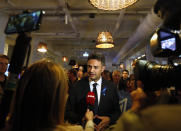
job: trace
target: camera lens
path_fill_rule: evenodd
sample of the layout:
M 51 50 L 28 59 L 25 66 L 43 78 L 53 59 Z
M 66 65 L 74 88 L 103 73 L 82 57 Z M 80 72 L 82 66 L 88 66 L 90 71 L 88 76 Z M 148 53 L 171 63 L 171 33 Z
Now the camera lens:
M 135 77 L 137 80 L 141 80 L 143 83 L 146 91 L 147 90 L 151 90 L 153 91 L 158 90 L 161 88 L 166 88 L 172 86 L 178 87 L 179 89 L 180 85 L 179 79 L 181 76 L 181 67 L 180 65 L 176 66 L 172 65 L 161 65 L 156 63 L 145 61 L 147 60 L 138 60 L 134 69 Z

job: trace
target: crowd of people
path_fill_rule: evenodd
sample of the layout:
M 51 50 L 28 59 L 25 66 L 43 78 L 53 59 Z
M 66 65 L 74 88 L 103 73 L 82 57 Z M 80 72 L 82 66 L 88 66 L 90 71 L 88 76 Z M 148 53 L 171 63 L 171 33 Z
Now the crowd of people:
M 179 99 L 171 103 L 161 102 L 159 98 L 162 98 L 162 93 L 154 92 L 147 92 L 142 82 L 138 80 L 135 80 L 134 74 L 129 75 L 129 71 L 127 70 L 120 71 L 116 70 L 110 73 L 104 69 L 106 69 L 104 56 L 97 54 L 93 54 L 88 57 L 87 64 L 87 75 L 79 78 L 77 73 L 84 70 L 77 71 L 76 69 L 70 69 L 67 73 L 63 67 L 48 59 L 43 59 L 36 62 L 31 65 L 22 73 L 20 78 L 17 82 L 16 88 L 9 112 L 4 123 L 0 120 L 1 130 L 6 131 L 79 131 L 83 130 L 88 131 L 101 131 L 105 130 L 110 131 L 135 131 L 155 130 L 153 131 L 162 130 L 171 130 L 171 128 L 175 131 L 180 130 L 181 126 L 177 123 L 181 120 L 180 116 L 181 114 L 181 106 L 179 106 Z M 0 101 L 4 94 L 3 94 L 6 89 L 6 83 L 8 80 L 4 74 L 7 68 L 8 62 L 9 61 L 8 57 L 4 55 L 0 55 L 0 92 L 1 94 Z M 90 91 L 94 93 L 94 102 L 91 106 L 87 104 L 87 95 Z M 167 105 L 160 105 L 161 104 L 174 104 L 173 106 Z M 0 103 L 0 108 L 2 108 L 2 104 Z M 167 95 L 172 96 L 168 92 Z M 159 106 L 155 105 L 159 103 Z

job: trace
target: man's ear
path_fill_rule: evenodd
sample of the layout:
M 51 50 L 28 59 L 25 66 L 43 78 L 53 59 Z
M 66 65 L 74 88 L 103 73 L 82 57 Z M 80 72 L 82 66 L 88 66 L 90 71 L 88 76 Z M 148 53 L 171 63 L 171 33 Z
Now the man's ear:
M 102 66 L 102 72 L 105 70 L 105 66 Z

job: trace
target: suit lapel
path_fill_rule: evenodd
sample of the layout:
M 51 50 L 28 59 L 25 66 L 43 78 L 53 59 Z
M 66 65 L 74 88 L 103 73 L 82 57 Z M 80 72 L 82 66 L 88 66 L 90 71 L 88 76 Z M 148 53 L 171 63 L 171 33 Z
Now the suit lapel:
M 102 78 L 101 90 L 100 95 L 100 99 L 99 108 L 103 107 L 105 105 L 103 105 L 106 94 L 107 88 L 105 82 L 104 78 L 103 80 Z
M 90 91 L 90 87 L 88 78 L 85 78 L 85 83 L 83 87 L 82 87 L 84 92 L 82 93 L 84 94 L 88 95 L 86 94 Z

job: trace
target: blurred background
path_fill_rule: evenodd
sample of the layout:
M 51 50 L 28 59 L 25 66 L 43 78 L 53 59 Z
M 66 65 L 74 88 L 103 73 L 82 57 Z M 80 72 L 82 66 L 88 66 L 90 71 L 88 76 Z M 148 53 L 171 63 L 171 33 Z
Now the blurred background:
M 150 39 L 156 29 L 162 22 L 162 21 L 153 11 L 155 0 L 139 0 L 134 4 L 123 9 L 113 11 L 102 10 L 94 7 L 89 0 L 16 0 L 0 0 L 0 22 L 1 26 L 0 31 L 0 46 L 1 44 L 0 52 L 6 54 L 10 57 L 18 34 L 9 35 L 5 35 L 4 32 L 9 16 L 19 14 L 26 10 L 30 12 L 39 10 L 43 10 L 44 12 L 39 30 L 31 32 L 32 41 L 31 42 L 32 47 L 30 59 L 30 63 L 32 63 L 40 58 L 47 57 L 61 63 L 66 68 L 71 68 L 70 61 L 73 60 L 78 65 L 85 65 L 88 55 L 95 52 L 103 54 L 106 58 L 106 65 L 108 70 L 112 71 L 116 69 L 125 68 L 132 72 L 132 67 L 134 59 L 143 59 L 147 58 L 147 60 L 155 61 L 162 64 L 167 64 L 167 61 L 163 58 L 155 58 L 151 55 L 149 47 Z M 106 31 L 111 33 L 113 40 L 114 47 L 104 49 L 100 48 L 96 48 L 98 33 Z M 37 52 L 37 48 L 40 43 L 43 43 L 47 45 L 47 52 L 43 53 Z

